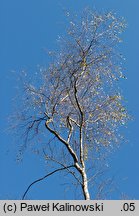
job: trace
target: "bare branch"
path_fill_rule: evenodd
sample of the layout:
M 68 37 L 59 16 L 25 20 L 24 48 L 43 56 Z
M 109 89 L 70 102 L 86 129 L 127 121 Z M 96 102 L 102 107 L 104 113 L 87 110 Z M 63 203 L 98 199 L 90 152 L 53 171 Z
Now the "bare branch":
M 44 180 L 45 179 L 50 176 L 57 172 L 67 169 L 72 168 L 70 167 L 74 167 L 74 165 L 70 165 L 70 166 L 57 169 L 42 177 L 34 181 L 30 184 L 25 192 L 22 197 L 22 200 L 24 200 L 26 195 L 32 186 L 37 183 Z
M 75 163 L 78 163 L 78 159 L 76 154 L 69 144 L 69 143 L 65 141 L 67 140 L 65 140 L 55 131 L 51 128 L 50 128 L 48 124 L 50 122 L 46 121 L 45 124 L 46 128 L 53 134 L 58 138 L 58 140 L 64 144 L 72 157 Z
M 48 160 L 49 160 L 54 162 L 66 168 L 67 167 L 69 166 L 64 164 L 52 157 L 50 157 L 44 152 L 46 151 L 43 151 L 47 161 Z M 82 185 L 82 183 L 79 178 L 75 175 L 75 172 L 71 171 L 68 167 L 67 169 L 68 173 L 72 174 L 77 181 L 78 183 Z M 76 168 L 76 166 L 73 167 Z

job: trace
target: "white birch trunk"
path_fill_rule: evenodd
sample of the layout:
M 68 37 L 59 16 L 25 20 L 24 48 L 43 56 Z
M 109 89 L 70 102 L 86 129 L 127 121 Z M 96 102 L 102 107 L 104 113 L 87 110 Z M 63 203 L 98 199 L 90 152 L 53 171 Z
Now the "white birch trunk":
M 82 175 L 83 183 L 82 188 L 85 200 L 90 200 L 90 196 L 88 188 L 88 182 L 86 172 L 84 167 L 82 170 Z

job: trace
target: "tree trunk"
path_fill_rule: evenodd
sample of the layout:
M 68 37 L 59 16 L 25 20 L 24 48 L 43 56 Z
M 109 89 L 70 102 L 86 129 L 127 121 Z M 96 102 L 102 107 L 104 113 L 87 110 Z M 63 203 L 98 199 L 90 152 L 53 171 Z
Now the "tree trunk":
M 84 167 L 82 170 L 82 177 L 83 183 L 82 187 L 83 193 L 85 200 L 90 200 L 90 196 L 88 188 L 88 182 L 86 172 Z

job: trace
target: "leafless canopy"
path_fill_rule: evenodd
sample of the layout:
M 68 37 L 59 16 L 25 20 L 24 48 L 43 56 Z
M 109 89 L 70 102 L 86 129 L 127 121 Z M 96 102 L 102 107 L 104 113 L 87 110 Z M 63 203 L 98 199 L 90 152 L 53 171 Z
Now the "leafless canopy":
M 39 72 L 34 82 L 24 79 L 23 83 L 24 91 L 22 108 L 16 115 L 19 121 L 17 127 L 23 129 L 26 142 L 38 137 L 43 137 L 42 140 L 37 140 L 39 147 L 42 151 L 46 161 L 56 164 L 62 167 L 73 176 L 82 189 L 82 193 L 85 199 L 90 199 L 90 195 L 93 199 L 93 195 L 89 194 L 89 184 L 95 175 L 92 169 L 94 165 L 105 155 L 105 151 L 111 150 L 119 141 L 119 127 L 125 124 L 128 118 L 127 112 L 123 104 L 123 98 L 118 87 L 119 78 L 125 78 L 122 73 L 122 56 L 118 53 L 117 46 L 121 40 L 119 36 L 125 28 L 125 22 L 123 18 L 119 18 L 114 14 L 110 12 L 101 14 L 90 10 L 85 10 L 80 18 L 70 22 L 70 26 L 65 37 L 61 41 L 61 49 L 56 56 L 49 68 L 40 68 Z

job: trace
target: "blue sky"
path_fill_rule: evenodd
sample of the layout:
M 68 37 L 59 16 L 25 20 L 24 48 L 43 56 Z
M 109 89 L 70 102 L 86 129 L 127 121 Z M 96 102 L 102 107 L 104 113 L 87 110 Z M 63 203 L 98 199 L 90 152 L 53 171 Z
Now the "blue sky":
M 125 64 L 127 80 L 123 82 L 122 87 L 125 97 L 128 102 L 128 109 L 135 119 L 128 124 L 125 134 L 129 142 L 122 145 L 119 151 L 113 153 L 111 157 L 111 167 L 110 174 L 115 177 L 118 190 L 128 195 L 132 199 L 139 199 L 139 141 L 138 137 L 139 131 L 139 95 L 139 86 L 138 82 L 139 78 L 138 67 L 139 45 L 138 39 L 139 37 L 139 0 L 124 0 L 120 1 L 108 0 L 70 0 L 66 1 L 62 0 L 58 1 L 54 0 L 23 0 L 0 0 L 0 63 L 0 96 L 1 100 L 0 119 L 0 141 L 1 145 L 0 150 L 0 168 L 1 172 L 0 183 L 0 199 L 20 199 L 29 183 L 37 178 L 42 176 L 46 173 L 45 166 L 42 159 L 27 152 L 25 153 L 23 162 L 18 164 L 16 161 L 16 155 L 18 143 L 14 141 L 12 135 L 6 132 L 8 125 L 7 116 L 11 114 L 13 108 L 12 99 L 16 93 L 16 82 L 11 71 L 17 71 L 19 74 L 22 69 L 28 70 L 33 73 L 36 69 L 37 65 L 43 65 L 48 63 L 47 56 L 44 49 L 56 49 L 56 37 L 64 32 L 63 28 L 65 21 L 63 9 L 66 9 L 75 12 L 83 10 L 84 7 L 89 6 L 98 10 L 110 10 L 115 11 L 119 16 L 124 16 L 128 24 L 128 28 L 123 35 L 124 42 L 122 45 L 122 52 L 126 58 Z M 54 176 L 43 182 L 36 185 L 29 191 L 29 199 L 73 199 L 72 194 L 69 195 L 64 193 L 63 187 L 60 183 L 60 177 Z M 112 198 L 119 198 L 116 191 Z

